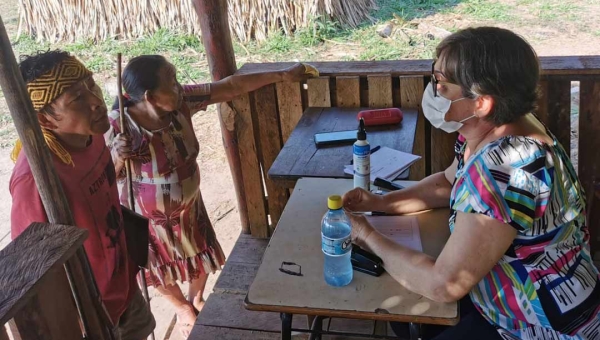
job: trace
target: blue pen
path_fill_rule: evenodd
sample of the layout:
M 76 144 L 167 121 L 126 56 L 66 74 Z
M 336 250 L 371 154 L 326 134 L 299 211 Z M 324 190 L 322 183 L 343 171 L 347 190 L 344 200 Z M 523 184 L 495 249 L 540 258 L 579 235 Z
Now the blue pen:
M 370 153 L 371 155 L 380 149 L 382 147 L 379 145 L 377 146 L 376 146 L 370 150 Z M 352 159 L 350 163 L 351 165 L 353 164 L 353 160 Z

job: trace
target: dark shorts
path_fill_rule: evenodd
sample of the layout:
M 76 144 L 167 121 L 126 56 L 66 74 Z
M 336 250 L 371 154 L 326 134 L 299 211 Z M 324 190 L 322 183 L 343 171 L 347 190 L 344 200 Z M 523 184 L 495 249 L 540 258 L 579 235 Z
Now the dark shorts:
M 121 316 L 118 323 L 114 329 L 114 333 L 116 336 L 116 340 L 142 340 L 147 338 L 153 331 L 156 325 L 155 320 L 140 290 L 137 288 L 127 308 Z

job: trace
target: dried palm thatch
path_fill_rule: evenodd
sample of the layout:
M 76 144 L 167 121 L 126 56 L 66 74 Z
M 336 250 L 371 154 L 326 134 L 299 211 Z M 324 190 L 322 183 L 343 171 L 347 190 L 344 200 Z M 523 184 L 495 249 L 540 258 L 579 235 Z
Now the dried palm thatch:
M 164 28 L 190 34 L 200 34 L 200 27 L 191 0 L 20 0 L 20 30 L 38 39 L 52 42 L 85 39 L 103 40 L 108 38 L 131 39 L 137 38 Z M 372 20 L 368 13 L 377 6 L 374 0 L 229 0 L 229 17 L 232 34 L 244 43 L 252 39 L 264 40 L 273 32 L 281 30 L 287 35 L 291 34 L 297 29 L 309 26 L 313 18 L 324 17 L 334 20 L 345 26 L 354 27 L 366 20 Z

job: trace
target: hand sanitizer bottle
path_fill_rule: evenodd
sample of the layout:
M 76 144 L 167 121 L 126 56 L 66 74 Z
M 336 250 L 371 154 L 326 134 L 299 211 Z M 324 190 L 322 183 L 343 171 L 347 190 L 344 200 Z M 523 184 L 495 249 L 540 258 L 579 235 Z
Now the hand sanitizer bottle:
M 354 177 L 354 188 L 359 187 L 369 191 L 370 189 L 370 146 L 366 138 L 365 124 L 362 117 L 359 122 L 359 128 L 357 134 L 357 140 L 353 146 L 353 155 Z

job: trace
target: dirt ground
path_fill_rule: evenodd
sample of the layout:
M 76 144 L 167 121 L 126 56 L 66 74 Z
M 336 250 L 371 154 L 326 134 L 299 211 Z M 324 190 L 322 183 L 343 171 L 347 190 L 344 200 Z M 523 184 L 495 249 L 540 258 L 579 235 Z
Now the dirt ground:
M 222 142 L 218 118 L 214 106 L 207 111 L 198 114 L 193 118 L 195 130 L 201 147 L 198 161 L 202 176 L 201 188 L 210 217 L 225 253 L 229 254 L 241 230 L 234 189 Z M 566 23 L 560 27 L 544 24 L 537 24 L 533 19 L 530 25 L 512 27 L 507 23 L 498 25 L 513 30 L 527 38 L 541 56 L 562 55 L 600 55 L 600 34 L 581 28 L 581 21 L 597 22 L 593 18 L 595 13 L 600 13 L 600 4 L 588 0 L 589 5 L 585 12 L 580 13 L 581 20 Z M 11 203 L 8 185 L 13 166 L 9 156 L 12 142 L 15 136 L 11 123 L 0 122 L 0 145 L 5 146 L 0 148 L 0 222 L 0 249 L 10 242 L 10 213 Z M 156 339 L 163 340 L 168 332 L 167 328 L 174 315 L 172 310 L 159 295 L 151 290 L 153 311 L 157 319 Z M 451 26 L 459 28 L 482 23 L 475 23 L 453 14 L 436 14 L 419 20 L 430 24 L 446 27 Z M 317 60 L 339 60 L 355 53 L 360 46 L 331 45 L 320 48 Z M 2 0 L 0 12 L 6 24 L 14 29 L 16 25 L 15 0 Z M 210 275 L 205 294 L 205 298 L 209 295 L 218 275 Z M 261 61 L 255 56 L 238 56 L 238 61 Z M 8 113 L 5 101 L 0 95 L 0 113 Z M 172 333 L 171 339 L 181 339 L 176 328 Z M 515 5 L 516 0 L 507 0 L 502 2 Z M 525 11 L 522 15 L 525 19 L 532 14 Z

